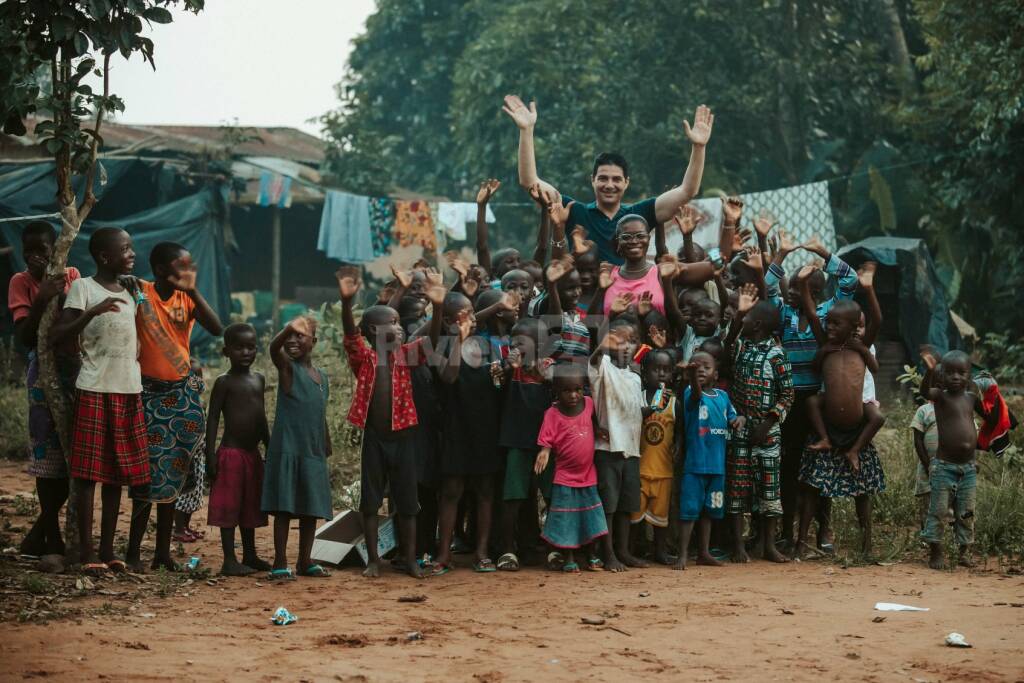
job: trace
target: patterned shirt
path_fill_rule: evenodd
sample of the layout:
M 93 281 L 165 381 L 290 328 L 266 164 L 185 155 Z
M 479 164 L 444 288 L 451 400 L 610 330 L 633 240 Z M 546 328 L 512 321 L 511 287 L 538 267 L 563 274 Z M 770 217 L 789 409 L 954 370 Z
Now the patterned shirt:
M 392 410 L 391 429 L 397 431 L 418 425 L 418 418 L 413 398 L 410 368 L 419 366 L 426 361 L 425 337 L 421 337 L 399 347 L 397 351 L 390 354 L 389 362 L 392 374 Z M 343 344 L 351 368 L 357 379 L 357 385 L 353 394 L 351 407 L 347 418 L 348 422 L 360 428 L 365 428 L 369 408 L 372 397 L 378 362 L 378 354 L 359 333 L 344 336 Z
M 769 300 L 781 313 L 782 345 L 792 370 L 792 382 L 795 389 L 802 390 L 816 390 L 820 387 L 821 379 L 819 375 L 813 368 L 813 363 L 818 347 L 814 334 L 809 325 L 802 331 L 799 326 L 800 310 L 785 303 L 780 294 L 779 282 L 785 275 L 784 268 L 772 262 L 765 277 Z M 818 304 L 816 312 L 825 327 L 828 313 L 839 299 L 852 299 L 858 285 L 857 274 L 843 261 L 833 253 L 829 258 L 824 269 L 826 273 L 839 279 L 833 298 Z
M 732 393 L 733 403 L 738 413 L 752 422 L 760 422 L 770 416 L 776 417 L 776 425 L 783 422 L 794 400 L 794 392 L 790 364 L 783 350 L 771 338 L 757 342 L 741 339 L 736 344 Z

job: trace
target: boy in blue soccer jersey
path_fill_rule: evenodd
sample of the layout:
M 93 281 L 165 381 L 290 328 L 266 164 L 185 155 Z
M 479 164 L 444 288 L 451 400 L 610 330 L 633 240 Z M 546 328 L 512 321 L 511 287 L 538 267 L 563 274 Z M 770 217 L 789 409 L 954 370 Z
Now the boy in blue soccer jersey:
M 725 391 L 716 388 L 717 365 L 713 356 L 703 351 L 696 351 L 685 366 L 689 381 L 683 396 L 686 447 L 680 495 L 680 518 L 682 522 L 680 536 L 680 555 L 674 569 L 685 570 L 688 559 L 688 547 L 695 523 L 699 520 L 699 547 L 697 564 L 722 566 L 709 552 L 711 520 L 724 518 L 726 443 L 730 428 L 737 431 L 744 426 L 744 418 L 738 415 Z

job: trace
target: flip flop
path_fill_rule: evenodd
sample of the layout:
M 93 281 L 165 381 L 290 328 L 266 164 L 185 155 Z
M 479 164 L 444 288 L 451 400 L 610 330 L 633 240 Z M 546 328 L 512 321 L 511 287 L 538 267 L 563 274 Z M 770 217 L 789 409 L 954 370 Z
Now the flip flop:
M 83 565 L 81 569 L 83 574 L 93 577 L 98 577 L 107 574 L 110 570 L 109 566 L 106 563 L 100 562 L 88 563 Z
M 581 573 L 579 565 L 575 562 L 568 562 L 563 565 L 561 571 L 564 573 L 575 574 L 579 574 Z
M 172 534 L 172 541 L 184 543 L 193 543 L 199 539 L 188 530 L 185 531 L 178 533 Z
M 430 575 L 432 577 L 441 576 L 452 571 L 453 567 L 452 565 L 438 563 L 434 563 L 431 570 Z
M 476 561 L 473 566 L 474 571 L 478 573 L 491 573 L 497 571 L 494 562 L 489 558 L 485 558 Z
M 514 572 L 520 570 L 520 562 L 518 558 L 515 554 L 510 552 L 511 553 L 506 553 L 500 556 L 497 565 L 497 569 L 504 571 L 510 571 Z
M 114 559 L 107 562 L 110 571 L 116 574 L 125 573 L 127 572 L 127 567 L 126 563 L 122 560 L 118 559 Z
M 286 581 L 291 581 L 295 580 L 295 576 L 290 568 L 286 568 L 282 569 L 273 569 L 267 574 L 267 579 L 273 582 Z
M 301 575 L 305 577 L 318 578 L 325 578 L 331 576 L 330 572 L 318 564 L 313 564 L 306 568 Z
M 587 570 L 594 572 L 604 571 L 605 567 L 603 561 L 600 559 L 595 557 L 588 560 Z
M 565 563 L 564 557 L 560 552 L 552 551 L 547 556 L 547 561 L 546 559 L 547 566 L 550 570 L 557 571 L 562 569 Z

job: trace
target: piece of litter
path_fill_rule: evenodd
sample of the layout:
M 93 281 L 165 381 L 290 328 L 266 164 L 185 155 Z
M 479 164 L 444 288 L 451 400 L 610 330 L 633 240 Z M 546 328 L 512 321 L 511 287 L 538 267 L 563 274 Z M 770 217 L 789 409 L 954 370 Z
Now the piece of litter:
M 882 616 L 875 616 L 872 620 L 873 623 L 881 623 L 885 621 L 886 621 L 886 617 Z
M 781 609 L 781 613 L 785 615 L 792 615 L 796 614 L 792 610 L 785 608 L 779 608 Z
M 397 598 L 398 602 L 403 603 L 421 603 L 427 600 L 427 595 L 417 594 L 419 595 L 404 595 Z
M 405 635 L 406 641 L 416 641 L 423 640 L 423 636 L 421 632 L 417 631 L 409 632 Z
M 945 638 L 945 644 L 951 647 L 970 648 L 973 646 L 968 643 L 963 635 L 957 632 L 950 632 Z
M 639 597 L 648 597 L 650 596 L 650 592 L 648 591 L 643 591 L 639 593 Z
M 905 605 L 896 603 L 880 602 L 875 604 L 874 609 L 878 611 L 929 611 L 929 608 L 924 608 Z
M 277 608 L 270 620 L 274 625 L 285 626 L 297 622 L 299 618 L 295 615 L 289 612 L 284 606 Z
M 141 613 L 139 616 L 143 618 L 153 618 L 157 615 L 154 613 L 147 612 L 145 613 Z
M 587 625 L 592 625 L 597 626 L 604 625 L 607 621 L 603 618 L 581 617 L 581 623 Z
M 551 664 L 558 664 L 560 660 L 558 659 L 552 659 L 548 661 Z

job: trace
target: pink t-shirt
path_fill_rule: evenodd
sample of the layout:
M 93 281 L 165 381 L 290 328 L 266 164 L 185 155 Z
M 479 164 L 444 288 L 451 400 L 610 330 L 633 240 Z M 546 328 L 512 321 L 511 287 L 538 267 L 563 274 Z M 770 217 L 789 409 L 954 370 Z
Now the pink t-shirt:
M 627 291 L 634 295 L 634 306 L 638 303 L 640 295 L 647 290 L 652 293 L 652 307 L 663 314 L 665 313 L 664 293 L 657 266 L 652 264 L 647 273 L 642 278 L 631 280 L 626 279 L 620 276 L 620 267 L 614 267 L 612 273 L 615 278 L 614 282 L 606 292 L 604 302 L 604 314 L 608 317 L 613 302 L 618 295 Z
M 594 445 L 595 439 L 593 423 L 594 406 L 591 397 L 584 397 L 584 407 L 580 414 L 574 417 L 566 416 L 554 405 L 546 410 L 538 436 L 538 446 L 552 448 L 555 465 L 554 484 L 575 488 L 591 487 L 597 485 L 597 477 L 594 462 Z
M 29 315 L 32 304 L 40 288 L 40 283 L 27 270 L 14 274 L 9 281 L 8 306 L 13 318 L 16 323 Z M 68 292 L 71 282 L 81 277 L 77 268 L 68 266 L 65 270 L 65 282 L 64 295 Z

